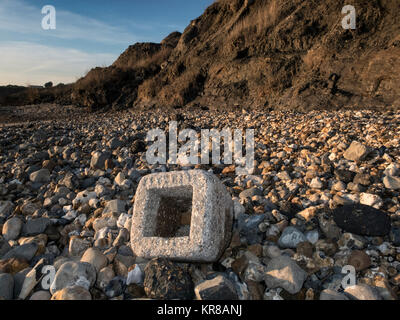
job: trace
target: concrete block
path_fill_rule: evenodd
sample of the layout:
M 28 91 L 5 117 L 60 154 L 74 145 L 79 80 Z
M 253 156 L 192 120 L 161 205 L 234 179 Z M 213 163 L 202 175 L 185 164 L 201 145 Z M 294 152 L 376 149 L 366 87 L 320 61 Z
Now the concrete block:
M 157 258 L 164 258 L 178 261 L 197 262 L 214 262 L 219 258 L 229 243 L 231 236 L 233 213 L 233 204 L 230 194 L 216 176 L 211 173 L 200 170 L 183 171 L 151 174 L 141 178 L 136 194 L 131 232 L 131 240 L 132 248 L 136 256 L 148 259 Z

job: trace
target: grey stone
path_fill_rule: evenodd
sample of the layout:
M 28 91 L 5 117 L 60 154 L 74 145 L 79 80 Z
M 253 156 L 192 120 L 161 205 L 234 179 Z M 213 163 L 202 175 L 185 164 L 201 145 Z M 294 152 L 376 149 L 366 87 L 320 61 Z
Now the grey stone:
M 253 261 L 249 261 L 247 267 L 244 272 L 243 276 L 245 281 L 249 281 L 262 282 L 264 279 L 267 270 L 266 266 L 260 263 Z
M 8 241 L 7 241 L 2 237 L 0 237 L 0 258 L 2 258 L 7 252 L 11 250 L 11 246 L 9 245 Z
M 14 275 L 14 296 L 15 300 L 19 295 L 23 286 L 25 279 L 27 275 L 32 269 L 33 268 L 27 268 L 19 272 Z
M 391 163 L 384 171 L 384 175 L 389 176 L 398 176 L 400 172 L 400 169 L 398 165 L 394 163 Z
M 104 213 L 109 213 L 107 212 L 114 213 L 122 213 L 126 212 L 126 201 L 120 200 L 116 199 L 118 200 L 114 200 L 108 201 L 103 212 Z
M 295 227 L 289 227 L 285 228 L 281 236 L 278 241 L 278 245 L 282 248 L 296 248 L 299 243 L 307 241 L 307 239 L 305 235 Z
M 14 279 L 12 275 L 10 274 L 2 273 L 4 274 L 0 274 L 0 300 L 12 300 L 13 298 L 14 283 Z
M 355 300 L 382 300 L 382 298 L 379 294 L 378 290 L 375 288 L 365 284 L 357 284 L 359 285 L 350 286 L 345 289 L 345 293 L 350 299 Z
M 102 269 L 107 266 L 108 262 L 107 257 L 99 250 L 94 248 L 90 248 L 86 250 L 81 259 L 81 262 L 86 262 L 91 264 L 96 270 L 98 272 Z
M 39 208 L 40 207 L 36 204 L 32 203 L 28 201 L 21 206 L 21 210 L 22 214 L 26 216 L 30 216 L 34 214 Z
M 238 300 L 238 296 L 234 285 L 227 277 L 220 275 L 210 280 L 206 280 L 198 284 L 195 288 L 195 295 L 198 300 Z
M 224 186 L 216 176 L 211 173 L 199 170 L 159 173 L 145 176 L 141 179 L 136 193 L 131 231 L 131 246 L 136 256 L 148 259 L 156 257 L 161 257 L 183 261 L 214 262 L 219 258 L 230 241 L 233 215 L 233 205 L 231 197 Z M 191 206 L 190 235 L 182 237 L 162 237 L 158 230 L 176 228 L 180 221 L 176 215 L 176 203 L 188 201 Z M 159 214 L 160 204 L 164 200 L 167 203 Z
M 353 141 L 349 148 L 345 151 L 344 155 L 343 155 L 345 159 L 352 161 L 359 161 L 365 159 L 368 154 L 370 153 L 370 149 L 359 142 L 355 141 Z
M 243 191 L 239 194 L 239 197 L 244 199 L 248 198 L 252 198 L 254 196 L 262 196 L 263 194 L 262 190 L 258 188 L 254 187 L 253 188 L 247 189 Z
M 60 185 L 64 185 L 67 188 L 71 190 L 73 190 L 77 187 L 79 186 L 79 181 L 77 177 L 73 174 L 69 172 L 65 176 L 59 183 Z
M 23 227 L 23 234 L 27 236 L 33 236 L 44 233 L 46 229 L 50 224 L 50 219 L 46 218 L 37 218 L 39 219 L 35 219 L 27 220 Z
M 113 243 L 113 246 L 118 247 L 123 245 L 127 242 L 129 241 L 129 237 L 130 235 L 128 230 L 124 228 L 121 228 L 117 237 Z M 130 247 L 129 249 L 131 250 Z M 133 255 L 133 252 L 132 253 Z
M 108 285 L 111 281 L 111 280 L 115 278 L 115 273 L 113 269 L 112 265 L 110 265 L 100 270 L 100 272 L 98 272 L 98 274 L 96 282 L 96 286 L 100 289 L 104 291 Z
M 92 156 L 90 166 L 93 169 L 97 169 L 104 170 L 105 166 L 105 163 L 107 159 L 110 159 L 111 155 L 109 152 L 102 152 L 96 151 Z
M 114 269 L 117 275 L 120 276 L 127 277 L 129 268 L 133 266 L 135 262 L 135 258 L 132 256 L 126 256 L 119 254 L 117 254 L 114 259 Z
M 296 262 L 290 258 L 284 255 L 274 258 L 269 262 L 267 266 L 267 270 L 265 278 L 265 282 L 268 288 L 272 289 L 275 288 L 282 288 L 291 294 L 295 294 L 299 292 L 302 288 L 303 284 L 307 277 L 307 273 L 302 269 L 298 266 Z
M 35 255 L 38 249 L 38 244 L 34 242 L 31 243 L 29 243 L 19 246 L 13 248 L 4 255 L 2 259 L 5 260 L 12 258 L 20 259 L 24 259 L 30 262 Z
M 6 222 L 3 226 L 3 228 L 2 232 L 4 237 L 7 241 L 10 240 L 16 240 L 20 234 L 23 223 L 18 217 L 14 217 L 10 219 L 6 221 Z
M 88 290 L 93 286 L 96 280 L 96 270 L 91 264 L 83 262 L 78 262 L 71 261 L 63 263 L 58 270 L 52 283 L 50 287 L 50 292 L 53 294 L 59 290 L 76 285 L 81 286 Z
M 34 293 L 33 293 L 29 300 L 42 301 L 46 301 L 51 299 L 51 294 L 47 291 L 38 291 Z
M 14 206 L 12 202 L 10 201 L 0 201 L 0 217 L 7 218 L 12 212 L 14 208 Z
M 91 243 L 86 239 L 78 237 L 74 237 L 70 239 L 69 246 L 69 252 L 70 256 L 81 256 L 91 245 Z
M 50 171 L 47 169 L 41 169 L 41 170 L 31 173 L 29 177 L 31 182 L 36 183 L 48 183 L 50 180 Z
M 330 301 L 335 300 L 349 300 L 349 298 L 345 295 L 332 289 L 326 289 L 321 292 L 319 300 L 326 300 Z
M 93 228 L 96 232 L 96 233 L 105 228 L 116 229 L 117 227 L 118 214 L 117 214 L 108 213 L 104 214 L 100 217 L 96 219 L 93 223 Z
M 386 176 L 383 178 L 383 182 L 385 186 L 387 189 L 396 190 L 400 190 L 400 177 Z

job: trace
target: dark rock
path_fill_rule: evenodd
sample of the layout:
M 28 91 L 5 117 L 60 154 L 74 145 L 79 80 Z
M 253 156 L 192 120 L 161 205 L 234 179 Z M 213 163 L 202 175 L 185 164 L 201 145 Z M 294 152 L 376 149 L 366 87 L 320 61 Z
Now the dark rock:
M 38 249 L 38 245 L 34 242 L 33 242 L 31 243 L 30 243 L 15 247 L 5 254 L 2 259 L 5 260 L 13 258 L 21 260 L 24 260 L 31 261 Z
M 92 177 L 88 177 L 90 178 L 87 178 L 80 182 L 80 186 L 82 189 L 86 189 L 93 186 L 96 182 L 96 179 Z
M 33 257 L 33 258 L 30 263 L 31 266 L 35 266 L 41 259 L 44 259 L 45 260 L 47 265 L 51 265 L 53 264 L 56 257 L 56 255 L 52 253 L 46 253 L 48 254 L 44 254 Z
M 146 144 L 141 140 L 135 140 L 132 144 L 131 149 L 134 154 L 146 151 Z
M 369 206 L 358 204 L 353 205 L 347 205 L 334 209 L 332 213 L 335 221 L 338 226 L 348 232 L 360 235 L 371 236 L 384 236 L 390 233 L 391 227 L 390 217 L 388 216 L 386 212 L 379 210 Z
M 12 275 L 3 273 L 5 274 L 0 274 L 0 300 L 9 300 L 13 299 L 14 281 L 14 279 Z
M 313 246 L 310 242 L 306 241 L 304 242 L 302 242 L 297 245 L 296 250 L 297 254 L 305 256 L 309 258 L 311 258 L 313 254 Z
M 29 175 L 30 179 L 33 183 L 37 183 L 41 184 L 44 183 L 48 183 L 50 180 L 50 171 L 46 169 L 41 169 L 38 171 L 34 172 Z
M 211 280 L 207 280 L 200 283 L 196 286 L 195 291 L 197 299 L 202 300 L 237 300 L 238 298 L 236 290 L 234 285 L 227 277 L 220 275 Z
M 126 286 L 125 280 L 121 277 L 116 277 L 109 282 L 105 290 L 106 295 L 110 298 L 113 298 L 121 295 L 124 293 Z
M 165 299 L 169 300 L 174 299 L 181 299 L 185 300 L 193 298 L 193 294 L 194 286 L 190 274 L 176 263 L 174 263 L 165 259 L 154 259 L 148 263 L 145 269 L 145 273 L 144 286 L 146 294 L 148 297 L 156 299 Z
M 284 215 L 290 220 L 295 217 L 298 212 L 302 211 L 302 209 L 297 205 L 289 201 L 284 201 L 280 206 L 280 212 Z
M 146 295 L 143 287 L 137 284 L 131 284 L 126 288 L 125 293 L 129 298 L 141 298 L 146 296 L 144 295 Z
M 393 243 L 394 246 L 400 246 L 400 227 L 393 227 L 390 234 L 390 238 Z
M 336 179 L 337 179 L 346 183 L 348 183 L 352 182 L 356 174 L 353 172 L 348 170 L 340 169 L 336 169 L 334 172 Z
M 11 248 L 7 241 L 2 237 L 0 237 L 0 257 L 1 257 L 6 254 L 10 249 L 11 251 Z
M 243 214 L 239 216 L 238 227 L 240 234 L 245 237 L 248 244 L 251 245 L 259 243 L 263 240 L 264 233 L 259 230 L 259 227 L 260 223 L 264 221 L 266 216 L 265 214 L 260 215 L 250 216 L 246 214 Z
M 37 219 L 27 220 L 23 227 L 23 234 L 27 236 L 34 236 L 45 232 L 46 228 L 48 227 L 50 223 L 50 219 L 46 218 L 39 218 Z

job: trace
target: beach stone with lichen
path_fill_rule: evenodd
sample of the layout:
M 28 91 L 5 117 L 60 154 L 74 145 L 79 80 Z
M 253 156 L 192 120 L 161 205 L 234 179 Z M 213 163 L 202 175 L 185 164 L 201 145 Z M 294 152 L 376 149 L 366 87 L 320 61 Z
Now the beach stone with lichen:
M 154 299 L 161 299 L 165 300 L 178 299 L 192 299 L 194 295 L 194 285 L 190 275 L 187 270 L 175 263 L 164 259 L 154 259 L 148 263 L 145 269 L 144 289 L 147 296 Z

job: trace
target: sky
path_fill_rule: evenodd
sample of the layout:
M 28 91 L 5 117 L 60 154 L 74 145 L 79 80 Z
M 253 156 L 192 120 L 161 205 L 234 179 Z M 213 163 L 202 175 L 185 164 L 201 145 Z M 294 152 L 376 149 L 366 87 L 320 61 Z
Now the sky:
M 0 85 L 42 85 L 51 80 L 54 84 L 74 82 L 92 68 L 98 66 L 106 66 L 112 64 L 127 47 L 137 42 L 159 42 L 174 30 L 182 32 L 191 21 L 201 15 L 204 11 L 215 0 L 74 0 L 0 0 Z M 46 30 L 42 28 L 42 19 L 48 24 L 47 14 L 42 12 L 43 7 L 51 4 L 55 9 L 56 29 Z

